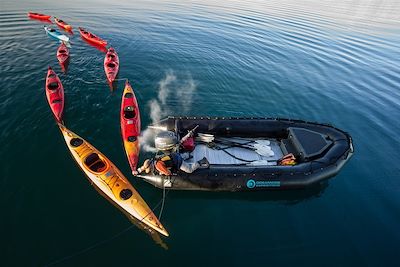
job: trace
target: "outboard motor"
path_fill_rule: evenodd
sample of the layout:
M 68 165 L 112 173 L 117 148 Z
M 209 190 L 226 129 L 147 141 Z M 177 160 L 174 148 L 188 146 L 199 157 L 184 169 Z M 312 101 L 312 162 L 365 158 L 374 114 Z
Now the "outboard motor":
M 156 149 L 161 151 L 166 152 L 173 150 L 176 146 L 178 142 L 177 139 L 177 137 L 174 132 L 170 131 L 163 131 L 159 133 L 158 133 L 155 138 L 155 145 Z

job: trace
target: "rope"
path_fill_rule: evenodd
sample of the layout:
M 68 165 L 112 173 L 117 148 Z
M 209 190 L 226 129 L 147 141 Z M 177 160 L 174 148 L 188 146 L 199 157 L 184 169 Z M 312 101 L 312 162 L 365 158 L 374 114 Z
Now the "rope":
M 165 179 L 163 179 L 163 192 L 162 203 L 159 214 L 158 219 L 160 222 L 162 214 L 165 202 L 165 196 L 166 198 L 165 191 L 166 191 L 165 188 Z
M 49 264 L 44 265 L 45 267 L 50 266 L 52 266 L 71 259 L 75 257 L 83 254 L 93 249 L 110 242 L 111 241 L 122 235 L 123 233 L 127 232 L 132 229 L 136 225 L 130 225 L 130 226 L 117 233 L 111 237 L 98 242 L 86 248 L 72 254 L 68 256 L 66 256 L 62 258 L 49 263 Z M 163 206 L 164 208 L 164 202 L 166 195 L 165 196 L 165 191 L 164 189 L 163 195 L 163 199 L 162 199 L 155 205 L 153 209 L 144 216 L 139 222 L 141 222 L 150 214 L 156 209 L 157 209 L 160 204 L 162 204 L 162 207 L 160 213 L 160 217 L 161 217 Z M 169 192 L 168 190 L 167 195 Z
M 52 266 L 60 263 L 75 257 L 85 253 L 93 249 L 109 242 L 115 239 L 124 233 L 128 231 L 136 225 L 130 225 L 130 226 L 119 232 L 110 238 L 104 240 L 96 243 L 82 250 L 60 259 L 52 262 L 44 266 Z

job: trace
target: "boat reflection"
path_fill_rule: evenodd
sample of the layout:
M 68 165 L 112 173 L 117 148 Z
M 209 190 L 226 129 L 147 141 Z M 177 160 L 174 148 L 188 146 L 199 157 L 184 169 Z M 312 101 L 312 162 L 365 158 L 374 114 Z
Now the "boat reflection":
M 108 52 L 107 51 L 107 48 L 105 46 L 101 46 L 88 41 L 81 36 L 81 39 L 86 43 L 100 51 L 104 53 Z
M 68 58 L 64 63 L 60 63 L 59 61 L 59 64 L 63 73 L 66 74 L 67 74 L 68 70 L 69 63 L 70 61 L 70 57 L 68 57 Z
M 220 200 L 233 199 L 246 201 L 253 202 L 280 202 L 286 205 L 295 205 L 304 201 L 320 197 L 328 186 L 329 185 L 328 180 L 319 184 L 315 185 L 308 188 L 302 189 L 281 190 L 261 191 L 254 191 L 232 192 L 216 192 L 184 191 L 175 191 L 173 196 L 177 199 L 191 200 L 196 199 L 203 199 Z
M 113 92 L 116 88 L 117 90 L 117 86 L 118 82 L 116 80 L 111 83 L 107 80 L 107 82 L 110 88 L 111 92 Z

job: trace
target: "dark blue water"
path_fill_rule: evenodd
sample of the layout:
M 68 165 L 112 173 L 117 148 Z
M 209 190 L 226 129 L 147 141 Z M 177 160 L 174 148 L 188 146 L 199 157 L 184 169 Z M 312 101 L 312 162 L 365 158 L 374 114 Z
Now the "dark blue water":
M 134 1 L 73 1 L 65 4 L 54 1 L 19 1 L 3 0 L 0 5 L 0 152 L 1 262 L 3 266 L 41 266 L 52 263 L 62 266 L 184 266 L 397 266 L 400 240 L 400 187 L 399 142 L 400 122 L 400 2 L 396 1 L 254 1 Z M 121 141 L 119 126 L 119 109 L 123 80 L 112 93 L 106 82 L 102 64 L 105 54 L 81 40 L 76 29 L 79 25 L 108 40 L 116 49 L 121 61 L 119 78 L 129 78 L 135 90 L 141 109 L 143 130 L 154 120 L 170 115 L 199 115 L 285 117 L 330 123 L 349 132 L 354 139 L 355 155 L 339 174 L 323 186 L 303 191 L 243 193 L 169 192 L 161 220 L 171 236 L 162 240 L 170 247 L 167 251 L 136 227 L 117 235 L 131 225 L 128 219 L 94 190 L 71 157 L 49 109 L 44 92 L 44 80 L 47 66 L 51 65 L 60 74 L 66 94 L 65 122 L 67 126 L 97 147 L 118 166 L 152 207 L 159 203 L 163 192 L 131 176 Z M 71 60 L 67 74 L 62 74 L 56 59 L 57 42 L 44 34 L 42 22 L 29 19 L 25 13 L 30 10 L 61 17 L 73 26 Z M 141 161 L 149 154 L 142 152 Z

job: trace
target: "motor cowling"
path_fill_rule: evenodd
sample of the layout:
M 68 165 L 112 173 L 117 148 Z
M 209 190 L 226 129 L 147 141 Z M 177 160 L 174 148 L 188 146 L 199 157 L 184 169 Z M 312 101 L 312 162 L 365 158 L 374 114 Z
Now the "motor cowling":
M 156 149 L 163 151 L 167 151 L 171 150 L 175 148 L 178 142 L 177 139 L 177 137 L 174 132 L 170 131 L 163 131 L 159 133 L 158 133 L 155 138 L 155 145 Z

